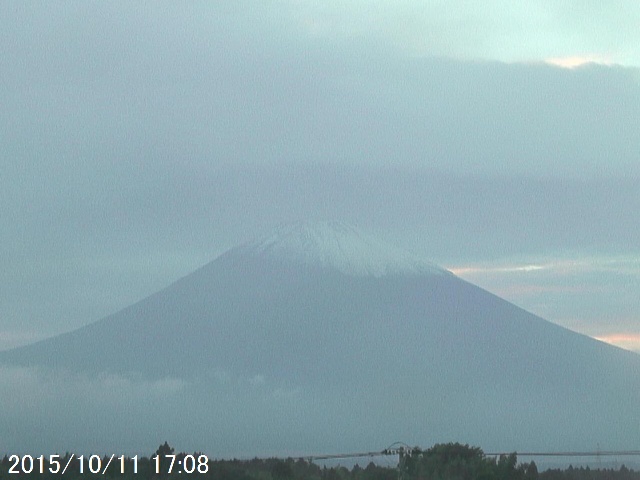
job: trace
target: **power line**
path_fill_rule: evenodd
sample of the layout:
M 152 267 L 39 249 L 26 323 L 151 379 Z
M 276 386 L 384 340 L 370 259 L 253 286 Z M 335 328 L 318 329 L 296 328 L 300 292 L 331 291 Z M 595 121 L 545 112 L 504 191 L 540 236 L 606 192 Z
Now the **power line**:
M 331 454 L 311 455 L 296 458 L 309 461 L 352 458 L 383 456 L 409 454 L 416 452 L 424 452 L 427 450 L 409 446 L 399 442 L 381 451 Z M 576 451 L 544 452 L 492 452 L 484 453 L 485 456 L 496 456 L 509 455 L 514 453 L 519 456 L 536 457 L 589 457 L 612 456 L 640 456 L 640 450 L 621 450 L 615 451 L 580 452 Z
M 520 456 L 529 456 L 552 457 L 587 457 L 610 456 L 640 456 L 640 450 L 629 450 L 625 451 L 609 451 L 587 452 L 516 452 L 504 453 L 506 452 L 498 453 L 485 453 L 486 456 L 493 456 L 508 455 L 511 453 L 515 453 Z
M 393 455 L 390 453 L 384 453 L 384 451 L 380 452 L 376 451 L 377 452 L 365 452 L 353 453 L 335 454 L 313 455 L 301 457 L 297 457 L 299 459 L 311 461 L 318 460 L 323 460 L 336 459 L 347 458 L 370 457 L 376 456 Z

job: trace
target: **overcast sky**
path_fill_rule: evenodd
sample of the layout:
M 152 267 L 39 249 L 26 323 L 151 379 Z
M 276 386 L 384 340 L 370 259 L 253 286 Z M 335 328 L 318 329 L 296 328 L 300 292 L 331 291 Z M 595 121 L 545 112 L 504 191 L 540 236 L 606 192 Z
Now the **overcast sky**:
M 306 219 L 340 219 L 392 241 L 553 322 L 640 351 L 640 69 L 640 2 L 565 1 L 561 2 L 374 1 L 136 2 L 37 2 L 21 0 L 0 2 L 0 323 L 0 349 L 23 344 L 95 321 L 171 283 L 233 246 L 266 233 L 280 223 Z

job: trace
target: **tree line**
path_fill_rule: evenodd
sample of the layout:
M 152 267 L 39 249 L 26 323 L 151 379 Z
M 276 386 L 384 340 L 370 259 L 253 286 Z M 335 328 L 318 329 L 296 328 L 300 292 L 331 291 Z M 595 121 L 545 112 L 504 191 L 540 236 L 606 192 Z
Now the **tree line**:
M 327 467 L 302 459 L 281 459 L 277 458 L 242 460 L 211 459 L 200 453 L 177 453 L 166 441 L 150 457 L 119 457 L 103 473 L 99 467 L 108 465 L 109 457 L 95 458 L 83 465 L 73 459 L 69 453 L 55 457 L 52 464 L 49 458 L 30 457 L 34 463 L 26 462 L 24 466 L 13 457 L 5 454 L 0 463 L 0 480 L 26 478 L 75 480 L 80 478 L 95 477 L 114 479 L 163 480 L 170 477 L 194 476 L 202 480 L 640 480 L 640 473 L 623 465 L 618 469 L 591 469 L 587 467 L 559 469 L 550 469 L 539 472 L 535 462 L 518 463 L 516 453 L 494 457 L 486 456 L 480 448 L 457 443 L 439 444 L 425 450 L 415 448 L 400 451 L 398 467 L 381 466 L 371 462 L 364 467 L 357 464 L 351 468 L 341 466 Z M 69 466 L 62 476 L 61 469 L 69 462 Z

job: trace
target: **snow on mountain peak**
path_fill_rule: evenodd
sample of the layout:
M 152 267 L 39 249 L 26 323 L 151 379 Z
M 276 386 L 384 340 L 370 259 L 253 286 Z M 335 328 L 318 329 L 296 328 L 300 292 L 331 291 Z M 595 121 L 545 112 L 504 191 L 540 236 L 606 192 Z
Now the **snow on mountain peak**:
M 379 277 L 390 274 L 446 274 L 448 271 L 415 256 L 410 253 L 379 241 L 346 224 L 338 222 L 301 222 L 280 227 L 270 236 L 264 239 L 246 244 L 233 250 L 237 253 L 246 254 L 325 268 L 334 268 L 346 274 L 356 276 L 372 276 Z

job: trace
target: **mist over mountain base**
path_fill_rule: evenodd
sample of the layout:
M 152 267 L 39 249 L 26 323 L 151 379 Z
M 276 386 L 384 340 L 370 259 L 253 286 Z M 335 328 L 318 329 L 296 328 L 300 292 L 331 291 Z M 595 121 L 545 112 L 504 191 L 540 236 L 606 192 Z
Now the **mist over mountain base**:
M 585 409 L 577 405 L 554 407 L 551 398 L 547 405 L 519 406 L 531 400 L 507 393 L 466 396 L 464 392 L 444 391 L 436 385 L 421 392 L 403 390 L 402 399 L 397 395 L 399 385 L 381 385 L 367 390 L 356 384 L 351 389 L 285 385 L 273 386 L 261 378 L 234 378 L 221 375 L 203 376 L 186 379 L 171 377 L 150 381 L 134 376 L 103 374 L 91 377 L 67 371 L 24 367 L 5 367 L 0 370 L 2 398 L 8 398 L 0 426 L 5 435 L 3 442 L 6 451 L 35 453 L 67 450 L 82 453 L 120 452 L 131 455 L 148 453 L 160 439 L 170 439 L 187 451 L 204 451 L 215 458 L 289 456 L 381 450 L 398 439 L 411 445 L 429 445 L 436 442 L 462 441 L 482 446 L 485 451 L 590 451 L 597 447 L 591 440 L 595 438 L 608 439 L 607 448 L 626 448 L 637 431 L 627 425 L 610 423 L 604 417 L 585 424 Z

